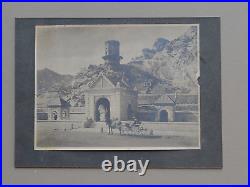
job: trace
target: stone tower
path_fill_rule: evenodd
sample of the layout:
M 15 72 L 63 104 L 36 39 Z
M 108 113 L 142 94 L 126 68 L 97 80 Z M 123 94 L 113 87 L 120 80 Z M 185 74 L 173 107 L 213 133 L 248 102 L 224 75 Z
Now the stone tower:
M 122 58 L 120 55 L 120 53 L 119 49 L 120 45 L 119 41 L 113 40 L 109 40 L 105 42 L 105 56 L 103 56 L 103 58 L 105 61 L 105 63 L 119 65 Z

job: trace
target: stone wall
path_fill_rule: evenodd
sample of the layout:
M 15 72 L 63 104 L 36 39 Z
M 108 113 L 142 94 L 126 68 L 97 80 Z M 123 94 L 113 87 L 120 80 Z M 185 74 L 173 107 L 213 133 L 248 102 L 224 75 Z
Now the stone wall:
M 198 122 L 199 120 L 199 113 L 197 112 L 181 111 L 176 111 L 175 114 L 175 121 L 178 122 Z
M 136 115 L 137 109 L 137 97 L 136 93 L 132 92 L 133 91 L 124 90 L 122 92 L 121 90 L 120 101 L 120 118 L 118 119 L 123 120 L 128 120 L 129 114 L 128 116 L 128 111 L 129 105 L 131 106 L 131 110 L 132 110 L 134 114 L 132 115 Z
M 153 111 L 151 112 L 138 112 L 137 116 L 140 121 L 148 121 L 152 122 L 156 121 L 157 116 L 157 112 Z
M 83 107 L 70 107 L 69 114 L 69 118 L 70 120 L 74 120 L 85 121 L 86 119 L 85 108 Z
M 37 112 L 37 120 L 48 120 L 48 113 L 42 112 Z

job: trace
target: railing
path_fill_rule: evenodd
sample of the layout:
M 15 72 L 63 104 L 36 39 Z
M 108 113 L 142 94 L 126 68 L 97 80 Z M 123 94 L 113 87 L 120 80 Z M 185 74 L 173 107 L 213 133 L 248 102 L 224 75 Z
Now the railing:
M 85 113 L 85 107 L 70 107 L 69 113 Z

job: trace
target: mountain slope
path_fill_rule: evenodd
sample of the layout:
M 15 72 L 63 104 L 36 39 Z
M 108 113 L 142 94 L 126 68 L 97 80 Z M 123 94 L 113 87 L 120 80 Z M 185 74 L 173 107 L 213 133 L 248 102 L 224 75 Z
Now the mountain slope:
M 175 88 L 175 91 L 185 92 L 188 93 L 197 91 L 197 78 L 198 72 L 197 35 L 197 27 L 191 26 L 183 35 L 171 41 L 163 38 L 158 38 L 151 49 L 146 48 L 142 50 L 142 55 L 131 60 L 130 65 L 135 66 L 139 68 L 152 74 L 158 78 L 170 81 Z
M 66 91 L 66 88 L 69 88 L 73 79 L 73 76 L 69 75 L 62 75 L 51 70 L 47 68 L 40 70 L 37 71 L 37 87 L 38 93 L 45 92 L 51 89 L 62 90 Z

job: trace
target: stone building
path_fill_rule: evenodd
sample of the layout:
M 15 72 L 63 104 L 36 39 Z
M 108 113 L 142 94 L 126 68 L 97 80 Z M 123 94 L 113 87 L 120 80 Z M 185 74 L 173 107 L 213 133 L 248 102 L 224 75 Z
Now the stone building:
M 137 112 L 139 117 L 142 121 L 147 121 L 168 122 L 198 122 L 199 120 L 199 110 L 198 95 L 178 94 L 157 94 L 153 93 L 155 94 L 139 94 L 138 97 L 138 108 Z
M 165 94 L 160 95 L 158 94 L 140 94 L 138 97 L 138 115 L 140 120 L 145 121 L 150 121 L 167 122 L 171 122 L 175 121 L 175 101 L 167 95 Z
M 134 112 L 136 112 L 137 108 L 137 92 L 133 90 L 128 88 L 123 84 L 119 82 L 115 84 L 108 79 L 105 75 L 101 74 L 97 80 L 92 87 L 86 90 L 85 95 L 85 106 L 86 116 L 95 120 L 96 121 L 105 121 L 106 117 L 112 119 L 117 118 L 121 120 L 129 120 L 130 116 L 132 117 Z

